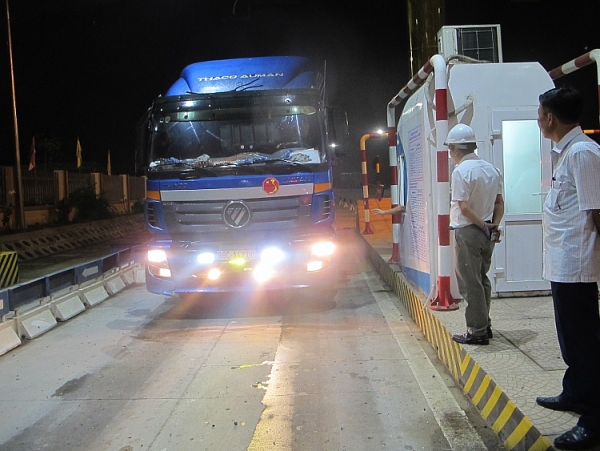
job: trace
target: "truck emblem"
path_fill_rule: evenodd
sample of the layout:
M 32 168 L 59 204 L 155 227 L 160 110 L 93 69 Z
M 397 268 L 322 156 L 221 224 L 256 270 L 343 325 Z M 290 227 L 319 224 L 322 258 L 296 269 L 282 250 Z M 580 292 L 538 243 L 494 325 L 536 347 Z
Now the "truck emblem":
M 263 181 L 262 185 L 263 191 L 264 191 L 268 194 L 272 194 L 276 193 L 279 189 L 279 183 L 277 179 L 273 178 L 268 178 Z
M 240 201 L 231 201 L 224 207 L 223 214 L 223 219 L 226 225 L 233 228 L 241 228 L 245 226 L 249 223 L 251 215 L 249 209 L 244 202 Z

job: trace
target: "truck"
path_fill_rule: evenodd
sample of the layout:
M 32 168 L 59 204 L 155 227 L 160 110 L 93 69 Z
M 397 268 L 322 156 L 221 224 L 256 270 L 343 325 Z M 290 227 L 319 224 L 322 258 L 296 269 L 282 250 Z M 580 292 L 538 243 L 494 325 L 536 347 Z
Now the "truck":
M 164 96 L 158 96 L 138 124 L 136 171 L 147 176 L 147 197 L 144 207 L 145 220 L 152 235 L 147 251 L 146 286 L 149 292 L 166 295 L 288 289 L 332 290 L 336 244 L 333 169 L 336 159 L 344 154 L 348 136 L 348 125 L 345 111 L 327 104 L 325 76 L 309 59 L 297 56 L 241 58 L 193 63 L 184 68 L 179 79 L 173 83 Z

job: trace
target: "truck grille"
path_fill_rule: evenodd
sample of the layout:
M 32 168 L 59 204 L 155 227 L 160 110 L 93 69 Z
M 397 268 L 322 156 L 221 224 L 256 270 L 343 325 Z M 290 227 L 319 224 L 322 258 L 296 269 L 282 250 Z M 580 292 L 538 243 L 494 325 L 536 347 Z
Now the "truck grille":
M 155 204 L 153 203 L 148 203 L 147 208 L 147 216 L 148 224 L 153 227 L 158 227 L 158 221 L 155 210 Z
M 331 200 L 330 196 L 326 195 L 328 196 L 321 196 L 322 198 L 321 210 L 320 213 L 321 219 L 327 219 L 331 214 Z
M 165 202 L 164 205 L 168 231 L 172 233 L 206 233 L 217 232 L 234 233 L 236 228 L 226 224 L 223 217 L 224 209 L 231 201 L 203 201 L 201 202 Z M 252 231 L 271 230 L 275 227 L 281 226 L 282 228 L 299 227 L 310 222 L 311 205 L 301 203 L 299 197 L 285 197 L 281 198 L 253 199 L 242 201 L 251 213 L 249 221 L 242 230 Z

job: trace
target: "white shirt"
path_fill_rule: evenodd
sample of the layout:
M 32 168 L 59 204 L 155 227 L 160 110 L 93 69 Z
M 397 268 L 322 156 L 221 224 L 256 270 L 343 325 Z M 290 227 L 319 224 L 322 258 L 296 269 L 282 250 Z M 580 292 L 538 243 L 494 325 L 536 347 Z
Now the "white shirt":
M 487 161 L 481 159 L 473 152 L 463 157 L 452 173 L 452 196 L 450 210 L 450 227 L 455 228 L 463 227 L 472 224 L 461 212 L 457 201 L 466 201 L 471 209 L 483 220 L 487 221 L 492 219 L 495 201 L 498 194 L 502 194 L 503 184 L 500 171 Z
M 552 185 L 544 203 L 543 216 L 544 242 L 544 278 L 553 282 L 574 283 L 591 283 L 600 280 L 600 240 L 590 209 L 600 209 L 600 147 L 591 139 L 584 135 L 581 127 L 575 127 L 558 142 L 552 150 L 552 154 L 554 165 Z

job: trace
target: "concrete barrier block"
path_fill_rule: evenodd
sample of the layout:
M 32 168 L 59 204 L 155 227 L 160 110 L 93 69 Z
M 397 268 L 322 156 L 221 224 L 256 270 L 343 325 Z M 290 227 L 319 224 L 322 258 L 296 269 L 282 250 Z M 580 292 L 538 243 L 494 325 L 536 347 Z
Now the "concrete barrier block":
M 123 280 L 126 285 L 130 285 L 135 283 L 135 268 L 131 268 L 124 271 L 121 275 L 121 276 Z
M 32 339 L 48 331 L 57 325 L 56 319 L 52 313 L 49 305 L 42 305 L 29 310 L 23 314 L 19 314 L 15 319 L 17 322 L 19 332 L 20 331 L 21 335 L 29 339 Z
M 58 321 L 65 321 L 84 311 L 85 311 L 85 306 L 77 293 L 71 293 L 63 297 L 55 300 L 50 303 L 51 310 L 53 314 Z
M 11 320 L 0 324 L 0 356 L 8 352 L 21 344 L 21 340 L 16 332 L 14 322 L 15 321 Z
M 1 290 L 0 288 L 0 317 L 2 317 L 6 315 L 10 312 L 10 308 L 8 296 L 9 296 L 9 291 L 7 290 Z
M 119 274 L 108 277 L 105 281 L 105 287 L 108 293 L 113 296 L 123 290 L 126 286 L 123 280 Z
M 109 298 L 109 295 L 104 286 L 103 283 L 96 283 L 85 288 L 82 292 L 84 304 L 89 307 L 93 306 Z
M 140 284 L 144 284 L 146 283 L 145 276 L 145 268 L 143 267 L 138 267 L 140 268 L 136 268 L 134 273 L 135 275 L 135 279 L 136 283 Z

